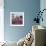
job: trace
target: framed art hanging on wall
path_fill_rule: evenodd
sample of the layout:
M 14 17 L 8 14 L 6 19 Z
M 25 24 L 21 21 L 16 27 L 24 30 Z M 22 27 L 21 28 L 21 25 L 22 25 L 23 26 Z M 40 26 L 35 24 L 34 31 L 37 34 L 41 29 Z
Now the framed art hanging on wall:
M 13 26 L 24 26 L 24 12 L 10 12 L 10 25 Z

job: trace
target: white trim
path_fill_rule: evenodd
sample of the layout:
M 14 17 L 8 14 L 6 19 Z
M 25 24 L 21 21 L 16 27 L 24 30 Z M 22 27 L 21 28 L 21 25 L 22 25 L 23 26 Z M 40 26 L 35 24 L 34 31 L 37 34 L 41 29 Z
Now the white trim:
M 4 0 L 0 0 L 0 41 L 1 43 L 4 42 Z
M 4 41 L 4 10 L 2 9 L 0 9 L 0 40 L 1 42 Z

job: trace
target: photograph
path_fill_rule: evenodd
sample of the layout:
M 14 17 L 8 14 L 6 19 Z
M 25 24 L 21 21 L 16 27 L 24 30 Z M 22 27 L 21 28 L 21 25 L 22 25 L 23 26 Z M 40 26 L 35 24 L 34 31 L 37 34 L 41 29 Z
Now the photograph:
M 24 26 L 24 12 L 10 12 L 10 25 L 13 26 Z

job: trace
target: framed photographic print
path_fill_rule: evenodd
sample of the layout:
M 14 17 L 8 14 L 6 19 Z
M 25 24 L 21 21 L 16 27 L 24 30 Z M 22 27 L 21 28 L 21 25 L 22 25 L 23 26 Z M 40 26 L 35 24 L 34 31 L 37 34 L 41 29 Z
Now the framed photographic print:
M 24 12 L 10 12 L 10 26 L 24 26 Z

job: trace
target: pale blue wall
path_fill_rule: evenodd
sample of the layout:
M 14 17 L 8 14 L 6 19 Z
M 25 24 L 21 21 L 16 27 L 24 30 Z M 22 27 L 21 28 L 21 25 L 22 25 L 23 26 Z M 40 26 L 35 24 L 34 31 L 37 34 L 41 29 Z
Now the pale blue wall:
M 32 28 L 32 23 L 34 22 L 32 22 L 34 18 L 35 16 L 36 18 L 36 16 L 35 12 L 40 10 L 37 9 L 40 9 L 40 0 L 4 0 L 5 4 L 4 2 L 4 30 L 5 34 L 4 32 L 5 38 L 4 36 L 5 40 L 12 41 L 17 41 L 21 38 L 25 36 Z M 17 11 L 21 12 L 24 12 L 24 23 L 25 23 L 24 27 L 20 26 L 22 27 L 11 27 L 10 24 L 10 11 L 19 12 Z

